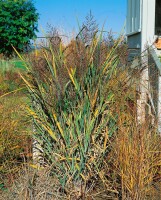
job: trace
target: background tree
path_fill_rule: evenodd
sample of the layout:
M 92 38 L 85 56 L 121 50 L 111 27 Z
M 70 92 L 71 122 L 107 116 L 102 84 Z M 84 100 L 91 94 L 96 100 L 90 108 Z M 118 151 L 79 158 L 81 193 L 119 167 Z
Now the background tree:
M 35 38 L 36 36 L 35 32 L 39 30 L 37 29 L 38 23 L 38 19 L 39 15 L 36 10 L 36 9 L 32 0 L 0 0 L 0 49 L 0 53 L 2 53 L 7 56 L 8 56 L 12 55 L 14 51 L 12 47 L 12 45 L 19 51 L 21 52 L 25 50 L 29 45 L 30 44 L 30 40 Z

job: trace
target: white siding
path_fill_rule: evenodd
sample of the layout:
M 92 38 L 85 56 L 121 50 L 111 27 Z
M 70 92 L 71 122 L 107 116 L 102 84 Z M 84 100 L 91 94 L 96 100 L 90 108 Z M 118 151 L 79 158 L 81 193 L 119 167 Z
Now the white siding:
M 142 39 L 141 44 L 142 42 L 142 49 L 140 50 L 144 51 L 147 47 L 147 45 L 151 45 L 154 42 L 155 38 L 154 29 L 155 31 L 155 0 L 142 0 Z
M 141 14 L 140 9 L 140 0 L 128 0 L 127 13 L 127 34 L 131 34 L 136 32 L 140 32 L 140 25 L 141 27 L 140 20 L 140 14 L 141 16 L 140 12 Z

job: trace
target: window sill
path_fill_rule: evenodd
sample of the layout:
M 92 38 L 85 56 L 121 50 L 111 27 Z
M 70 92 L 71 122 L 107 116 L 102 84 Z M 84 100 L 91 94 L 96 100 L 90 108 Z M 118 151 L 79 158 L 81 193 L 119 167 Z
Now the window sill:
M 126 34 L 126 36 L 129 36 L 137 34 L 141 32 L 141 29 L 140 29 L 137 31 L 131 32 Z

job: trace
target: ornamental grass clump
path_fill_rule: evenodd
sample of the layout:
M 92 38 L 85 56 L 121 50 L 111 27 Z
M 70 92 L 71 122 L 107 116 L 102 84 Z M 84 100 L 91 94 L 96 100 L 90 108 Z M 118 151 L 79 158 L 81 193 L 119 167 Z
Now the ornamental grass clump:
M 109 88 L 113 77 L 117 75 L 117 67 L 119 62 L 119 58 L 115 51 L 120 41 L 116 41 L 113 47 L 106 52 L 101 33 L 101 36 L 95 36 L 91 42 L 90 46 L 86 46 L 81 40 L 74 40 L 66 47 L 60 42 L 58 51 L 55 53 L 52 46 L 49 42 L 49 47 L 46 47 L 41 50 L 41 55 L 40 59 L 37 63 L 29 61 L 27 67 L 29 70 L 28 77 L 22 77 L 28 88 L 32 102 L 31 106 L 27 110 L 33 118 L 34 124 L 34 132 L 33 136 L 38 142 L 43 150 L 44 163 L 52 167 L 51 173 L 58 178 L 61 187 L 61 191 L 68 193 L 68 186 L 72 186 L 74 191 L 73 195 L 83 197 L 90 187 L 93 181 L 100 180 L 105 187 L 107 186 L 105 179 L 104 165 L 105 159 L 110 150 L 109 146 L 109 141 L 117 129 L 116 124 L 116 118 L 118 117 L 113 115 L 110 110 L 110 104 L 114 99 L 113 91 Z M 43 63 L 43 68 L 46 73 L 42 73 L 31 65 L 39 63 Z M 70 49 L 73 44 L 73 47 L 70 55 Z M 103 48 L 106 53 L 101 53 Z M 35 50 L 35 58 L 37 52 Z
M 146 108 L 146 123 L 140 123 L 137 112 L 139 108 L 137 102 L 139 98 L 138 85 L 139 87 L 139 77 L 140 75 L 135 68 L 135 70 L 125 70 L 117 70 L 117 76 L 113 75 L 113 79 L 110 81 L 110 85 L 107 85 L 108 89 L 112 90 L 114 95 L 113 99 L 110 103 L 110 110 L 113 116 L 116 116 L 115 124 L 116 130 L 111 141 L 110 152 L 107 156 L 106 161 L 106 177 L 112 184 L 112 188 L 118 192 L 118 198 L 125 200 L 126 199 L 130 200 L 155 199 L 160 199 L 161 165 L 161 138 L 158 132 L 157 119 L 151 111 L 150 104 L 147 103 Z M 108 126 L 108 127 L 110 131 L 110 127 Z

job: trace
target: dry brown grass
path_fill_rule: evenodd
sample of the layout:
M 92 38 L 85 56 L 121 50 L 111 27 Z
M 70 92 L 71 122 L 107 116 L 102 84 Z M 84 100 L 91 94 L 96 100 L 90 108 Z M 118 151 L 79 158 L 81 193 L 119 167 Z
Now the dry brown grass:
M 150 194 L 151 199 L 160 198 L 152 195 L 153 190 L 154 192 L 154 185 L 161 183 L 161 138 L 158 134 L 157 129 L 157 125 L 151 123 L 151 116 L 147 115 L 146 124 L 140 124 L 137 120 L 136 88 L 137 82 L 133 83 L 131 86 L 127 84 L 124 89 L 116 93 L 116 101 L 115 101 L 112 109 L 113 113 L 117 113 L 117 119 L 116 126 L 118 127 L 112 144 L 112 149 L 108 159 L 111 160 L 111 165 L 108 172 L 112 174 L 115 187 L 116 187 L 121 199 L 133 200 L 140 200 L 147 199 Z M 160 191 L 158 190 L 158 196 Z M 114 86 L 114 90 L 116 89 Z
M 27 118 L 28 117 L 23 114 L 25 113 L 24 109 L 26 100 L 26 97 L 21 97 L 20 93 L 15 95 L 11 95 L 7 97 L 4 97 L 0 99 L 0 182 L 3 182 L 4 178 L 8 178 L 8 184 L 12 183 L 13 180 L 16 172 L 18 171 L 20 167 L 22 162 L 25 161 L 25 163 L 28 156 L 29 158 L 29 148 L 28 144 L 29 140 L 29 122 Z
M 59 182 L 55 176 L 51 175 L 51 168 L 47 168 L 39 170 L 40 171 L 35 170 L 32 168 L 24 166 L 23 170 L 19 171 L 19 179 L 15 180 L 13 185 L 6 191 L 2 193 L 1 194 L 0 200 L 33 200 L 31 199 L 38 200 L 82 200 L 80 199 L 89 200 L 117 200 L 118 198 L 118 194 L 116 191 L 112 190 L 107 191 L 103 185 L 102 184 L 102 183 L 95 185 L 95 183 L 93 183 L 95 186 L 93 190 L 93 187 L 89 187 L 85 194 L 83 196 L 82 194 L 79 187 L 80 187 L 77 183 L 73 184 L 68 184 L 65 190 L 63 190 Z
M 114 172 L 116 176 L 120 181 L 120 191 L 122 199 L 134 199 L 138 200 L 142 199 L 146 199 L 148 193 L 151 191 L 156 180 L 160 181 L 161 176 L 160 172 L 161 160 L 161 148 L 160 144 L 161 142 L 161 138 L 157 134 L 155 129 L 149 129 L 149 123 L 141 126 L 143 127 L 139 127 L 135 121 L 128 126 L 123 127 L 124 119 L 123 121 L 121 115 L 119 121 L 120 124 L 118 133 L 114 142 L 113 143 L 112 159 L 114 168 Z
M 13 66 L 8 66 L 7 70 L 1 69 L 0 74 L 0 183 L 1 185 L 5 184 L 5 188 L 9 186 L 13 183 L 17 173 L 21 167 L 22 163 L 27 161 L 30 155 L 30 149 L 28 144 L 30 139 L 29 140 L 30 125 L 29 118 L 26 114 L 25 109 L 28 99 L 24 93 L 24 87 L 22 91 L 21 88 L 25 86 L 19 75 L 17 70 L 12 69 Z

